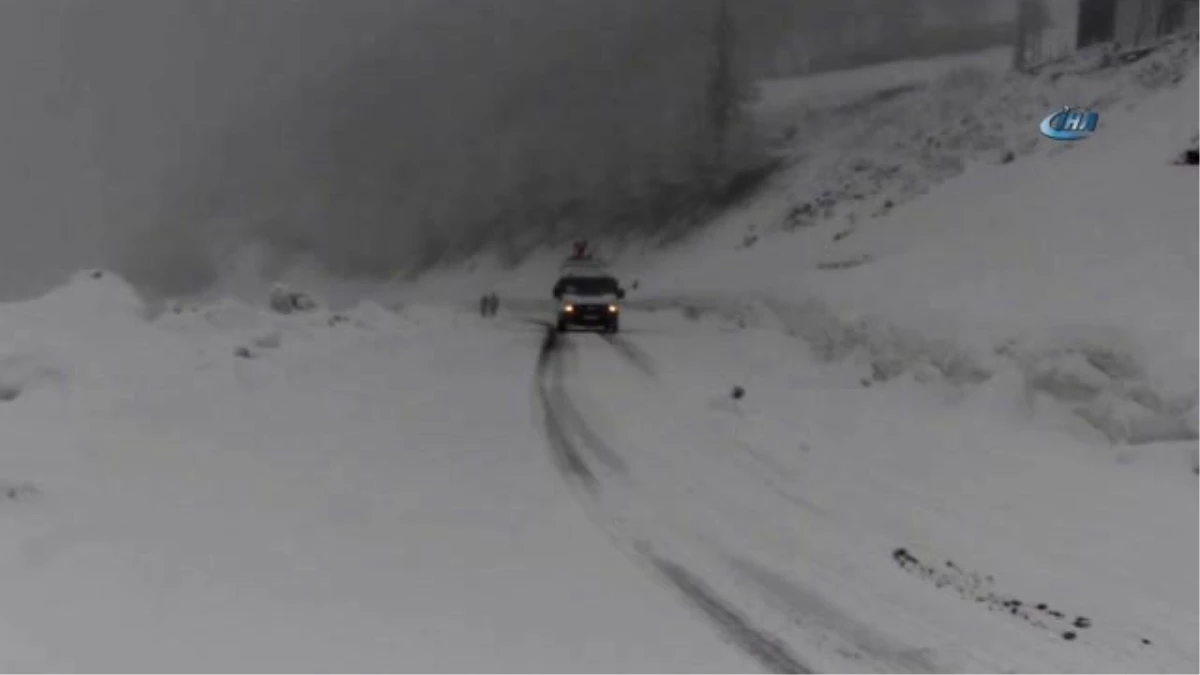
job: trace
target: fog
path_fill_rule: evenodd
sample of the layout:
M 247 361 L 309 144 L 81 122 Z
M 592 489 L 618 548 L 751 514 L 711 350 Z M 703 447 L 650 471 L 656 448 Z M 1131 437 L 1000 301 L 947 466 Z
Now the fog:
M 333 71 L 367 42 L 403 20 L 418 3 L 369 0 L 333 3 L 315 0 L 0 0 L 0 157 L 0 297 L 15 297 L 34 292 L 82 266 L 119 266 L 145 225 L 160 216 L 165 178 L 195 160 L 201 150 L 258 107 L 295 89 L 297 83 Z M 165 233 L 171 223 L 156 223 Z
M 538 246 L 574 236 L 668 236 L 699 221 L 740 183 L 770 169 L 769 147 L 740 113 L 754 77 L 779 71 L 781 47 L 820 38 L 823 52 L 837 50 L 836 27 L 969 20 L 956 0 L 923 3 L 946 11 L 919 14 L 916 0 L 811 1 L 735 0 L 722 24 L 720 0 L 453 0 L 0 0 L 0 214 L 0 298 L 29 294 L 83 266 L 115 267 L 141 284 L 167 291 L 195 290 L 212 280 L 237 245 L 260 241 L 283 262 L 292 254 L 309 254 L 339 274 L 393 275 L 491 248 L 511 262 Z

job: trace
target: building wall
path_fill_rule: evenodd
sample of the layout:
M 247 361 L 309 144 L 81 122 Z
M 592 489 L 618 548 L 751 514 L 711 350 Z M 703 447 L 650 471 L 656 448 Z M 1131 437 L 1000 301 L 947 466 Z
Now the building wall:
M 1075 3 L 1076 27 L 1076 48 L 1082 48 L 1098 43 L 1111 41 L 1113 37 L 1117 0 L 1079 0 Z
M 1197 0 L 1082 0 L 1080 6 L 1081 18 L 1086 19 L 1088 12 L 1102 11 L 1105 4 L 1112 4 L 1113 22 L 1112 35 L 1106 39 L 1125 47 L 1132 47 L 1146 44 L 1167 33 L 1196 27 Z
M 1181 19 L 1183 25 L 1189 28 L 1197 27 L 1200 23 L 1200 3 L 1194 2 L 1188 2 L 1183 12 L 1183 16 Z
M 1114 41 L 1123 46 L 1136 46 L 1157 37 L 1159 23 L 1163 0 L 1116 0 L 1116 18 L 1114 26 Z

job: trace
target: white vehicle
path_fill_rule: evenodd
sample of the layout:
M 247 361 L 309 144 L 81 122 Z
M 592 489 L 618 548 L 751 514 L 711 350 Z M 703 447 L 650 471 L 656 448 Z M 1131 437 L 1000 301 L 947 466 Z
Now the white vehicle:
M 603 332 L 614 333 L 619 332 L 620 320 L 620 302 L 625 296 L 625 291 L 614 277 L 602 271 L 592 271 L 574 269 L 566 271 L 554 286 L 553 295 L 560 303 L 555 326 L 559 332 L 565 332 L 574 327 L 598 329 Z

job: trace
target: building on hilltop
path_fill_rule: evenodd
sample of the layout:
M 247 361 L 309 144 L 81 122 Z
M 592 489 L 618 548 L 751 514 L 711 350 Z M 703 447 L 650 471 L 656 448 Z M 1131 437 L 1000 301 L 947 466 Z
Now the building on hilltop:
M 1164 36 L 1197 25 L 1197 0 L 1078 0 L 1078 20 L 1075 47 L 1080 48 L 1103 42 L 1112 42 L 1124 47 L 1136 47 Z

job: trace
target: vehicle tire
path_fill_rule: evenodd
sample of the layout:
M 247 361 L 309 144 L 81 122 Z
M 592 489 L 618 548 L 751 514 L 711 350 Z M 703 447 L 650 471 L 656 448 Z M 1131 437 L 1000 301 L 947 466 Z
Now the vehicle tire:
M 565 321 L 559 320 L 556 325 L 556 329 L 558 333 L 563 333 L 567 332 L 567 326 Z
M 614 334 L 619 333 L 619 321 L 614 320 L 608 324 L 608 332 Z

